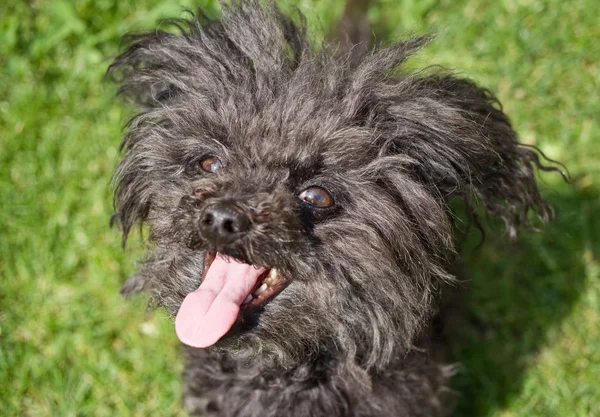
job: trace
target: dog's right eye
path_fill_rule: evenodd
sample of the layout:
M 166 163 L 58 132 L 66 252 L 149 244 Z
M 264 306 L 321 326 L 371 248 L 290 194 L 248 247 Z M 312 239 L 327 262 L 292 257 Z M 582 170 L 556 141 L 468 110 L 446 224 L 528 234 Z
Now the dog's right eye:
M 333 206 L 334 202 L 333 198 L 328 191 L 323 188 L 314 186 L 307 189 L 300 193 L 298 197 L 305 202 L 313 206 L 321 208 L 328 208 Z
M 220 169 L 222 168 L 222 163 L 217 157 L 211 156 L 200 161 L 200 167 L 205 171 L 210 173 L 214 173 Z

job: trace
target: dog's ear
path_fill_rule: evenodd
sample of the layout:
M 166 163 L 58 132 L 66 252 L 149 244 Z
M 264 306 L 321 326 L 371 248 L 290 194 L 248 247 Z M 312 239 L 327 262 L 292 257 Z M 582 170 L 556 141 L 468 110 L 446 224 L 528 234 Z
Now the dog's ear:
M 107 72 L 106 78 L 120 85 L 119 93 L 143 109 L 161 108 L 182 94 L 192 95 L 198 100 L 223 98 L 226 88 L 250 84 L 279 71 L 294 69 L 304 54 L 310 49 L 306 36 L 304 16 L 299 15 L 299 22 L 294 22 L 280 11 L 272 0 L 261 7 L 259 0 L 246 0 L 241 2 L 221 3 L 222 15 L 220 19 L 210 18 L 201 8 L 195 12 L 187 10 L 188 18 L 162 20 L 161 26 L 167 30 L 155 30 L 147 33 L 125 35 L 122 40 L 125 51 L 114 60 Z
M 131 33 L 122 37 L 121 42 L 122 53 L 116 57 L 106 72 L 105 79 L 119 85 L 118 95 L 145 111 L 167 106 L 182 93 L 191 92 L 198 86 L 190 82 L 196 77 L 208 85 L 220 70 L 223 77 L 226 71 L 209 51 L 214 50 L 216 54 L 231 55 L 231 44 L 227 44 L 224 29 L 220 22 L 208 17 L 200 8 L 196 13 L 186 9 L 190 19 L 182 18 L 164 19 L 159 25 L 166 30 L 158 29 L 144 33 Z
M 177 51 L 176 45 L 182 46 L 181 36 L 158 30 L 144 34 L 124 36 L 122 40 L 126 50 L 108 68 L 105 79 L 119 85 L 119 95 L 142 111 L 129 122 L 120 149 L 124 155 L 113 177 L 114 195 L 114 214 L 111 220 L 111 225 L 117 225 L 123 233 L 123 246 L 126 242 L 130 231 L 135 224 L 142 224 L 148 217 L 152 195 L 151 185 L 154 173 L 152 160 L 153 149 L 149 141 L 152 137 L 158 137 L 157 129 L 164 129 L 169 120 L 164 111 L 180 93 L 181 76 L 177 76 L 177 69 L 181 59 L 170 59 L 169 55 Z M 123 287 L 124 293 L 132 292 L 131 278 Z M 188 23 L 182 20 L 181 24 Z
M 430 185 L 446 200 L 454 196 L 462 198 L 470 209 L 475 206 L 474 201 L 481 204 L 489 213 L 500 218 L 504 223 L 510 236 L 514 238 L 519 227 L 530 224 L 530 212 L 545 222 L 552 214 L 552 207 L 540 195 L 536 182 L 535 169 L 560 171 L 556 168 L 543 165 L 540 159 L 543 155 L 537 148 L 519 143 L 516 135 L 498 101 L 490 91 L 479 87 L 470 81 L 450 76 L 429 76 L 414 79 L 407 99 L 396 102 L 388 108 L 396 124 L 397 134 L 391 144 L 394 151 L 409 155 L 416 163 L 412 168 L 420 180 Z
M 444 201 L 450 201 L 454 196 L 463 199 L 470 210 L 480 204 L 487 212 L 502 219 L 510 236 L 514 237 L 519 227 L 530 223 L 530 212 L 544 221 L 553 215 L 552 208 L 540 195 L 535 178 L 535 168 L 563 173 L 557 168 L 543 163 L 546 159 L 537 148 L 519 143 L 516 134 L 498 101 L 490 91 L 479 87 L 470 81 L 449 75 L 394 75 L 389 73 L 412 52 L 426 44 L 430 38 L 416 38 L 407 42 L 374 53 L 356 68 L 352 84 L 354 93 L 349 99 L 355 116 L 376 127 L 380 132 L 382 155 L 402 155 L 410 166 L 407 170 L 419 181 L 426 184 Z
M 119 85 L 119 95 L 143 110 L 147 110 L 160 107 L 178 95 L 180 88 L 186 88 L 177 75 L 178 69 L 182 56 L 173 57 L 172 53 L 177 53 L 185 41 L 182 36 L 158 30 L 144 34 L 130 34 L 123 37 L 121 43 L 125 46 L 125 51 L 117 57 L 107 70 L 106 79 Z M 186 20 L 182 20 L 172 24 L 180 25 L 189 24 Z

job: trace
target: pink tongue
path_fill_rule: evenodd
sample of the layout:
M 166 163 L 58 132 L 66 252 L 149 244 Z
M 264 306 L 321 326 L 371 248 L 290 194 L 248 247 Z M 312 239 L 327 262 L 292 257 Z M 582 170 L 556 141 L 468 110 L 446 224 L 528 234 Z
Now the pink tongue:
M 237 318 L 242 303 L 255 286 L 259 276 L 265 272 L 265 268 L 260 268 L 231 259 L 226 260 L 218 253 L 199 288 L 186 296 L 176 316 L 176 332 L 181 342 L 190 346 L 200 348 L 209 347 L 215 343 L 230 330 Z

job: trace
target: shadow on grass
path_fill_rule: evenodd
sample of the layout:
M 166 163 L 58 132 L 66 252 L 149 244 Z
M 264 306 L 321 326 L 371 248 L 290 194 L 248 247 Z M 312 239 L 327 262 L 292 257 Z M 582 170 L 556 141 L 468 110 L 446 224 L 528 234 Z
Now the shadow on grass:
M 559 193 L 548 196 L 555 208 L 558 216 L 539 233 L 525 231 L 517 242 L 509 242 L 498 234 L 488 237 L 483 247 L 463 255 L 468 278 L 467 310 L 465 319 L 458 328 L 453 342 L 451 360 L 461 363 L 461 372 L 454 378 L 453 388 L 460 394 L 453 416 L 476 417 L 489 415 L 496 409 L 506 407 L 521 391 L 527 368 L 542 347 L 554 343 L 546 337 L 549 330 L 569 314 L 583 289 L 586 270 L 585 254 L 599 247 L 600 220 L 595 216 L 600 210 L 600 191 L 592 187 L 578 192 L 575 186 L 562 186 Z

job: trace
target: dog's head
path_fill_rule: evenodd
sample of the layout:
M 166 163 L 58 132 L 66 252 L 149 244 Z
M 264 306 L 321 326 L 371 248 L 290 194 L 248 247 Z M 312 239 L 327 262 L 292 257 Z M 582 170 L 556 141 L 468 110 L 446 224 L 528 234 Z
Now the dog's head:
M 121 91 L 143 110 L 129 125 L 123 144 L 124 157 L 116 173 L 116 216 L 126 236 L 135 223 L 148 223 L 152 249 L 140 273 L 142 284 L 163 305 L 176 315 L 178 335 L 185 343 L 202 348 L 214 344 L 225 349 L 249 347 L 289 366 L 301 357 L 336 350 L 358 360 L 363 367 L 382 366 L 394 355 L 409 348 L 431 312 L 434 295 L 440 282 L 453 279 L 448 271 L 454 252 L 449 202 L 454 197 L 477 203 L 505 222 L 510 235 L 526 222 L 530 211 L 547 218 L 550 209 L 538 193 L 532 169 L 539 164 L 536 152 L 519 145 L 513 130 L 491 94 L 468 81 L 444 75 L 422 76 L 397 72 L 398 65 L 429 39 L 419 37 L 368 54 L 357 64 L 327 46 L 315 53 L 301 28 L 272 8 L 252 0 L 225 7 L 220 22 L 197 17 L 175 22 L 181 33 L 157 31 L 130 38 L 129 47 L 109 69 L 121 84 Z

